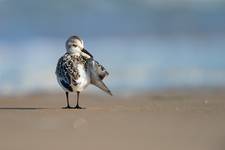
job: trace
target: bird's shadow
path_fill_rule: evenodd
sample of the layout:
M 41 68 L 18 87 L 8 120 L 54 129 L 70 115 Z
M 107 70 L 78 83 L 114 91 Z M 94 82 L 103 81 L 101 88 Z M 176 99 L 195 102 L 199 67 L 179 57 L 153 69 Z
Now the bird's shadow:
M 48 110 L 52 109 L 50 110 L 60 109 L 73 110 L 71 109 L 76 110 L 82 110 L 87 108 L 83 107 L 79 109 L 75 109 L 75 107 L 73 107 L 69 108 L 69 109 L 64 107 L 60 108 L 54 108 L 40 107 L 0 107 L 0 110 L 19 110 L 24 111 L 28 110 L 26 111 L 33 110 Z
M 49 108 L 35 107 L 0 107 L 0 110 L 38 110 L 49 109 Z

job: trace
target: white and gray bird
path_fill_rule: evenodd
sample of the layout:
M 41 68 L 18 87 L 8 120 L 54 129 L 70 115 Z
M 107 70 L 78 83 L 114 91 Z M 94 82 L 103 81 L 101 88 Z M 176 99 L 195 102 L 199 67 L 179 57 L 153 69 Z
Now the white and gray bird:
M 108 75 L 108 73 L 105 68 L 96 61 L 95 61 L 93 57 L 84 47 L 84 42 L 77 36 L 71 36 L 66 42 L 66 52 L 58 61 L 57 67 L 56 68 L 56 72 L 57 80 L 59 84 L 65 92 L 66 96 L 67 104 L 67 106 L 63 108 L 70 108 L 81 109 L 83 108 L 79 106 L 79 96 L 80 92 L 84 90 L 89 84 L 92 84 L 96 86 L 111 95 L 112 95 L 110 91 L 107 87 L 103 82 L 102 80 Z M 77 103 L 75 107 L 71 107 L 69 103 L 69 92 L 76 92 L 77 94 Z

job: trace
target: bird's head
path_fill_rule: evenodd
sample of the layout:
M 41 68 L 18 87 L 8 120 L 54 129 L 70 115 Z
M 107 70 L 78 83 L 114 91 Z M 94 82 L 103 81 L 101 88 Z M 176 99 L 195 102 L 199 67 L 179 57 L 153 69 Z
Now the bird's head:
M 86 58 L 92 58 L 93 56 L 85 49 L 84 48 L 84 43 L 82 39 L 77 36 L 71 36 L 71 38 L 70 36 L 66 42 L 66 49 L 68 53 L 77 55 L 81 55 L 85 57 Z
M 66 42 L 66 49 L 68 53 L 81 53 L 84 48 L 84 44 L 83 40 L 82 40 L 77 36 L 71 36 L 71 38 L 70 36 Z

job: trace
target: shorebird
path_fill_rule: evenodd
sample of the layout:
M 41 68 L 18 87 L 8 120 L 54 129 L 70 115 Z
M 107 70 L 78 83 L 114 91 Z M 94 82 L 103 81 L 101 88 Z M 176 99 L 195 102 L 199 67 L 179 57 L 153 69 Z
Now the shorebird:
M 77 109 L 81 109 L 83 108 L 79 106 L 79 94 L 90 84 L 92 84 L 96 86 L 111 95 L 112 95 L 111 91 L 109 90 L 102 80 L 109 74 L 104 67 L 94 60 L 93 56 L 84 48 L 84 43 L 82 39 L 77 36 L 73 36 L 69 37 L 65 44 L 66 48 L 66 52 L 58 61 L 56 69 L 56 74 L 57 80 L 62 89 L 65 91 L 67 106 L 63 108 L 68 109 L 74 108 Z M 69 103 L 69 93 L 71 93 L 72 92 L 76 92 L 77 94 L 77 102 L 75 107 L 71 107 Z

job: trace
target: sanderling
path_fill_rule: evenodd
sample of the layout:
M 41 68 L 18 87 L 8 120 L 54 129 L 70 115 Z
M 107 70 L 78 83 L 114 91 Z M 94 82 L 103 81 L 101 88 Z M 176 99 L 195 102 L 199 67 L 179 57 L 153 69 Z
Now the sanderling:
M 79 106 L 79 96 L 80 92 L 84 90 L 89 84 L 92 84 L 98 87 L 109 94 L 112 95 L 110 91 L 107 87 L 103 82 L 102 80 L 108 75 L 108 73 L 105 68 L 96 61 L 95 61 L 93 57 L 84 47 L 84 43 L 82 39 L 81 39 L 77 36 L 71 36 L 66 42 L 66 52 L 58 61 L 57 67 L 56 68 L 56 72 L 57 80 L 59 84 L 65 92 L 66 95 L 67 105 L 65 108 L 70 108 L 81 109 L 83 108 Z M 69 103 L 69 92 L 76 92 L 77 94 L 77 103 L 75 107 L 71 107 Z

